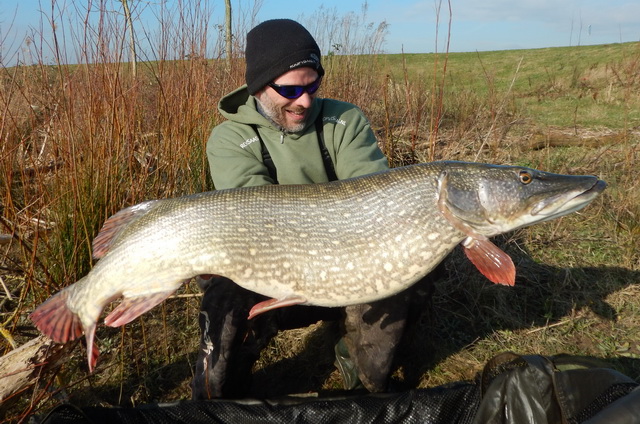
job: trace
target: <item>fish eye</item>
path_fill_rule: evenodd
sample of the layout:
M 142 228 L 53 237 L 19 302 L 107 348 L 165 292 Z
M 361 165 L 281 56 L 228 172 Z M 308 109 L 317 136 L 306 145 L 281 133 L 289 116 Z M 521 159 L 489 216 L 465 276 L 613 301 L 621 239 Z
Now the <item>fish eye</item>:
M 526 185 L 532 182 L 533 181 L 533 177 L 531 173 L 528 171 L 523 171 L 525 170 L 521 171 L 520 170 L 519 177 L 520 182 Z

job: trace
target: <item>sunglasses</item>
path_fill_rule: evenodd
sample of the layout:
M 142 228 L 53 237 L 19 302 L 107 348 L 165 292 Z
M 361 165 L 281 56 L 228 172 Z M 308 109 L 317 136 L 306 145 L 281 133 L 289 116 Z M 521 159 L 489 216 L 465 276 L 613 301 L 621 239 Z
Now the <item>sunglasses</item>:
M 279 85 L 272 82 L 267 84 L 272 88 L 280 95 L 288 99 L 296 99 L 302 96 L 304 92 L 308 93 L 309 95 L 313 95 L 319 88 L 323 77 L 318 77 L 315 81 L 309 84 L 304 86 L 296 85 Z

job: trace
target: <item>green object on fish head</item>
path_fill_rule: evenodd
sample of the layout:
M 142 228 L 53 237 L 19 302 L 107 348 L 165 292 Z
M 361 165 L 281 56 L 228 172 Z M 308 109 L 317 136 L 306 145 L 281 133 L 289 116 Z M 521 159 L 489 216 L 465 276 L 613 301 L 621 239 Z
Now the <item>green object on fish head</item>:
M 594 176 L 564 175 L 535 170 L 527 167 L 461 163 L 447 162 L 448 166 L 441 173 L 438 180 L 440 196 L 439 202 L 447 208 L 453 217 L 480 234 L 488 237 L 559 217 L 576 211 L 586 206 L 605 189 L 606 183 Z

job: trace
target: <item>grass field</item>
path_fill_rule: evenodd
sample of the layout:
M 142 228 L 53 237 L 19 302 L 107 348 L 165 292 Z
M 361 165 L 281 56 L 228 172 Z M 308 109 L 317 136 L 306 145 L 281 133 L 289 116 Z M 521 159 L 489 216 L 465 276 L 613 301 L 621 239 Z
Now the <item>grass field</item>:
M 441 159 L 521 164 L 553 172 L 598 175 L 610 184 L 603 196 L 582 212 L 501 237 L 496 242 L 513 257 L 519 275 L 514 288 L 493 285 L 483 278 L 458 250 L 446 259 L 436 277 L 422 283 L 424 296 L 417 306 L 412 327 L 399 352 L 394 379 L 396 388 L 429 387 L 473 377 L 491 357 L 503 351 L 550 355 L 564 353 L 600 358 L 636 380 L 640 379 L 640 256 L 637 246 L 640 229 L 640 190 L 636 174 L 640 145 L 640 43 L 480 53 L 328 56 L 324 59 L 328 74 L 320 95 L 357 103 L 370 118 L 382 147 L 394 165 Z M 90 269 L 89 245 L 105 218 L 122 207 L 150 198 L 160 198 L 211 189 L 203 147 L 210 129 L 221 120 L 215 109 L 219 97 L 242 83 L 242 60 L 232 63 L 195 57 L 182 61 L 165 60 L 142 64 L 138 77 L 131 77 L 128 65 L 107 60 L 91 65 L 53 66 L 40 64 L 0 69 L 0 233 L 4 236 L 0 245 L 0 355 L 38 334 L 26 317 L 41 301 L 86 273 Z M 121 329 L 98 328 L 102 357 L 95 374 L 87 375 L 83 348 L 79 344 L 59 370 L 14 398 L 2 411 L 17 422 L 25 412 L 44 412 L 64 399 L 80 405 L 137 405 L 150 402 L 188 399 L 197 345 L 198 289 L 192 284 L 148 314 Z M 310 328 L 282 332 L 264 352 L 255 369 L 252 393 L 255 397 L 341 389 L 341 381 L 333 365 L 334 323 L 320 323 Z
M 637 83 L 639 71 L 636 59 L 639 52 L 637 43 L 623 45 L 619 44 L 542 49 L 463 53 L 450 53 L 446 83 L 450 93 L 467 92 L 488 102 L 513 102 L 513 106 L 519 110 L 526 110 L 528 117 L 542 126 L 628 128 L 637 124 L 640 114 L 637 103 L 633 102 L 632 87 Z M 434 55 L 391 55 L 386 58 L 391 74 L 397 79 L 401 79 L 404 61 L 406 70 L 411 78 L 428 82 L 432 79 Z

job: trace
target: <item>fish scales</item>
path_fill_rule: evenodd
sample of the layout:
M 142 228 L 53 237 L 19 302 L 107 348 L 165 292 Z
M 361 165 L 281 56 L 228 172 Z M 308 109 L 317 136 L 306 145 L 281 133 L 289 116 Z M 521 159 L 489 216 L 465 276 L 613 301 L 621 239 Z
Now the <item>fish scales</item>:
M 92 348 L 96 322 L 106 305 L 119 297 L 124 299 L 104 320 L 107 325 L 116 326 L 126 324 L 162 301 L 188 279 L 201 274 L 215 274 L 227 277 L 243 287 L 275 300 L 252 308 L 253 315 L 278 307 L 301 303 L 323 306 L 345 306 L 378 300 L 404 290 L 428 273 L 461 241 L 469 259 L 493 282 L 514 285 L 515 268 L 509 257 L 488 241 L 487 237 L 564 215 L 584 207 L 602 192 L 607 184 L 593 176 L 565 176 L 524 168 L 460 162 L 436 162 L 393 169 L 367 176 L 323 184 L 264 186 L 223 190 L 170 199 L 147 201 L 119 212 L 108 220 L 94 242 L 94 256 L 99 259 L 89 274 L 51 298 L 32 313 L 31 317 L 41 331 L 56 341 L 63 342 L 86 334 L 91 369 L 97 355 Z
M 367 178 L 320 186 L 304 185 L 255 187 L 249 190 L 228 190 L 195 195 L 188 198 L 162 200 L 118 237 L 119 243 L 127 243 L 129 250 L 134 250 L 137 242 L 142 246 L 157 245 L 154 253 L 148 252 L 144 259 L 177 275 L 172 279 L 179 280 L 201 273 L 214 272 L 227 277 L 248 289 L 272 297 L 303 293 L 310 303 L 323 306 L 333 306 L 366 302 L 380 297 L 381 292 L 397 291 L 428 272 L 448 251 L 465 237 L 448 224 L 435 207 L 437 171 L 429 184 L 405 183 L 413 180 L 424 181 L 426 168 L 408 168 L 402 175 L 385 173 Z M 191 252 L 187 261 L 170 253 L 177 249 Z M 187 228 L 175 226 L 188 215 L 191 225 Z M 117 267 L 134 269 L 136 263 L 123 264 Z M 426 234 L 421 228 L 433 228 Z M 424 254 L 427 245 L 432 254 Z M 435 205 L 429 209 L 423 206 L 430 203 Z M 160 244 L 168 246 L 163 253 Z M 151 282 L 144 282 L 145 291 Z

